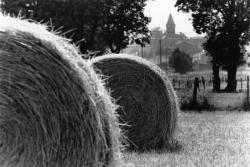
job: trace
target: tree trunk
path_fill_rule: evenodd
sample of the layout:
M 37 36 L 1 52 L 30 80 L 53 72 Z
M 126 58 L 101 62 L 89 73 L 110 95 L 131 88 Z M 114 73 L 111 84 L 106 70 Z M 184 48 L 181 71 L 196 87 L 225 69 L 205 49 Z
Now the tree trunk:
M 236 92 L 237 85 L 236 76 L 237 70 L 237 66 L 239 65 L 241 54 L 239 43 L 239 38 L 235 38 L 234 40 L 233 38 L 230 48 L 230 53 L 228 59 L 230 60 L 228 66 L 227 65 L 228 78 L 227 87 L 225 89 L 226 92 Z
M 90 34 L 88 44 L 88 50 L 94 50 L 94 48 L 95 38 L 97 34 L 96 35 L 98 20 L 99 19 L 96 15 L 96 18 L 94 18 L 93 25 L 92 25 Z
M 228 68 L 227 72 L 228 70 L 228 80 L 227 87 L 225 89 L 226 92 L 236 92 L 237 84 L 236 79 L 237 65 L 232 65 Z
M 213 78 L 214 76 L 213 81 L 213 92 L 219 92 L 220 90 L 220 83 L 219 70 L 219 66 L 218 65 L 214 65 L 213 63 L 212 67 L 213 73 Z

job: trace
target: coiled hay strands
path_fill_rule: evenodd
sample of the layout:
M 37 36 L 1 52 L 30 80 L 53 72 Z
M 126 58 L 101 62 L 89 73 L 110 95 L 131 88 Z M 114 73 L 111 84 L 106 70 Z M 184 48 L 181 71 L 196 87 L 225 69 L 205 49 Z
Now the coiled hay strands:
M 165 73 L 155 65 L 146 60 L 136 56 L 121 54 L 109 54 L 111 55 L 106 55 L 89 60 L 88 63 L 94 66 L 95 70 L 105 76 L 107 87 L 110 89 L 112 97 L 117 100 L 117 104 L 121 106 L 118 110 L 120 124 L 126 124 L 129 126 L 124 126 L 124 135 L 128 138 L 129 148 L 136 150 L 141 150 L 143 151 L 153 149 L 173 149 L 177 143 L 173 136 L 176 125 L 177 117 L 177 113 L 179 109 L 176 95 L 170 82 Z
M 19 19 L 1 15 L 0 18 L 0 145 L 0 166 L 13 167 L 87 167 L 120 166 L 119 138 L 120 132 L 115 113 L 116 108 L 95 71 L 82 61 L 77 49 L 65 39 L 47 31 L 46 26 L 35 23 L 31 23 Z

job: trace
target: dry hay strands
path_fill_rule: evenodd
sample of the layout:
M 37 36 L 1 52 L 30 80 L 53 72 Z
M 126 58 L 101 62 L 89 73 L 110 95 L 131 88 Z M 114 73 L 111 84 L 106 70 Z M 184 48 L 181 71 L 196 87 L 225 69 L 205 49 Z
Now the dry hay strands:
M 155 65 L 144 59 L 134 56 L 122 54 L 111 54 L 95 58 L 89 61 L 90 64 L 105 77 L 107 85 L 111 92 L 112 97 L 117 100 L 117 104 L 121 106 L 118 110 L 120 124 L 126 124 L 129 126 L 124 126 L 124 134 L 128 140 L 130 149 L 142 151 L 154 149 L 159 150 L 170 150 L 175 149 L 177 143 L 173 136 L 176 127 L 177 115 L 179 108 L 176 95 L 169 80 L 164 72 Z
M 116 107 L 112 102 L 100 79 L 96 74 L 94 70 L 87 65 L 81 58 L 76 47 L 72 45 L 65 39 L 47 31 L 45 26 L 1 15 L 0 18 L 0 145 L 0 166 L 13 167 L 88 167 L 119 166 L 120 159 L 119 144 L 118 140 L 120 132 L 115 113 Z

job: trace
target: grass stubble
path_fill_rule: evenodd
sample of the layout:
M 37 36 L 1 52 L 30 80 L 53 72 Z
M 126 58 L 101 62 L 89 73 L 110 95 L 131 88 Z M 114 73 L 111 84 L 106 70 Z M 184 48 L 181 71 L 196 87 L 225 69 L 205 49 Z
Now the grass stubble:
M 213 166 L 218 167 L 248 167 L 250 163 L 250 113 L 244 112 L 238 112 L 216 111 L 217 112 L 189 113 L 182 113 L 179 115 L 177 127 L 176 138 L 179 140 L 183 147 L 181 151 L 174 153 L 164 153 L 150 152 L 146 153 L 130 152 L 125 153 L 125 161 L 136 167 L 209 167 Z

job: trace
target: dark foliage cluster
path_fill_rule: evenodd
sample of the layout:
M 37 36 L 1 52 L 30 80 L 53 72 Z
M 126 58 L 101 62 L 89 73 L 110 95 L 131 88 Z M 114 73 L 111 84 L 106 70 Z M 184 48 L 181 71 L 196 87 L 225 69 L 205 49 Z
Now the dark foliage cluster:
M 185 52 L 181 51 L 177 48 L 178 49 L 175 49 L 172 55 L 169 60 L 169 63 L 170 67 L 174 68 L 176 72 L 180 72 L 179 73 L 183 74 L 187 72 L 192 71 L 193 65 L 192 58 L 186 53 Z
M 37 21 L 51 24 L 53 25 L 52 29 L 58 30 L 63 33 L 64 33 L 67 38 L 71 38 L 73 42 L 78 44 L 82 52 L 86 53 L 89 51 L 100 51 L 97 53 L 102 53 L 109 49 L 113 52 L 117 53 L 131 43 L 135 43 L 143 45 L 149 41 L 149 32 L 147 25 L 151 19 L 144 15 L 143 11 L 146 4 L 146 0 L 68 0 L 51 0 L 47 1 L 43 0 L 2 0 L 1 7 L 4 11 L 13 15 L 20 15 L 26 18 L 30 18 Z

